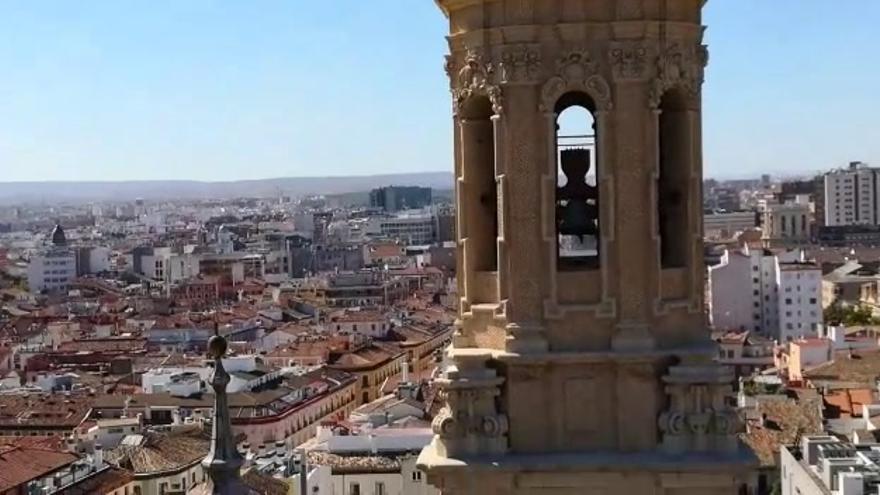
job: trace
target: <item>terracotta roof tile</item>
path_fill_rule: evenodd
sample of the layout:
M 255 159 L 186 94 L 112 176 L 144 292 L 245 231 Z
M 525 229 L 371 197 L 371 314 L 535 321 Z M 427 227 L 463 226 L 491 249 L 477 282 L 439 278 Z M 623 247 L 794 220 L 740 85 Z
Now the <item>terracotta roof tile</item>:
M 8 445 L 0 446 L 0 491 L 4 492 L 12 488 L 17 487 L 33 479 L 48 475 L 57 470 L 74 462 L 79 458 L 75 455 L 67 452 L 31 447 L 24 447 Z

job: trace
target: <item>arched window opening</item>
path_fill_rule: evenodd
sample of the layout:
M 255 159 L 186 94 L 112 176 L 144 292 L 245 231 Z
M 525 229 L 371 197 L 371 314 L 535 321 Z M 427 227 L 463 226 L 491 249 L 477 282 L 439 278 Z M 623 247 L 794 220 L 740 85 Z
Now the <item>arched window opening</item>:
M 556 193 L 557 263 L 559 270 L 576 270 L 593 269 L 599 266 L 600 233 L 597 158 L 597 128 L 594 113 L 595 107 L 588 95 L 581 93 L 570 93 L 562 97 L 556 107 L 557 188 Z
M 689 238 L 688 230 L 689 176 L 690 157 L 692 146 L 688 112 L 684 96 L 678 88 L 667 92 L 661 99 L 659 121 L 659 174 L 657 187 L 658 200 L 659 231 L 662 268 L 678 268 L 687 266 Z
M 463 150 L 463 163 L 466 185 L 464 193 L 469 207 L 467 233 L 468 249 L 473 255 L 469 257 L 476 271 L 497 271 L 497 241 L 498 231 L 497 194 L 495 164 L 495 142 L 492 104 L 488 97 L 482 96 L 472 96 L 465 104 L 461 113 L 461 143 Z

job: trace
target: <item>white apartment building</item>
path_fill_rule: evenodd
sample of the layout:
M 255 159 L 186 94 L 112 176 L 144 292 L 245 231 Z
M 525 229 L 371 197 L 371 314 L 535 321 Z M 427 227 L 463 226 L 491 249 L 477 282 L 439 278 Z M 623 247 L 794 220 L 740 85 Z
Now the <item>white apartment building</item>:
M 38 253 L 31 258 L 27 271 L 29 290 L 33 293 L 45 291 L 53 292 L 66 291 L 77 275 L 77 269 L 76 257 L 73 251 L 63 246 L 54 246 Z
M 872 168 L 861 162 L 851 162 L 848 168 L 833 171 L 825 174 L 824 179 L 825 214 L 824 225 L 829 226 L 862 225 L 877 225 L 880 221 L 880 169 Z
M 200 272 L 200 256 L 195 254 L 175 253 L 168 247 L 154 247 L 138 256 L 132 256 L 131 264 L 136 272 L 157 281 L 176 283 L 198 276 Z
M 821 299 L 821 270 L 814 265 L 803 261 L 803 252 L 791 251 L 777 254 L 767 250 L 750 250 L 746 248 L 742 251 L 726 251 L 718 265 L 709 268 L 709 299 L 711 323 L 716 330 L 750 330 L 774 339 L 784 340 L 804 335 L 814 335 L 822 322 Z
M 777 270 L 779 340 L 783 342 L 803 337 L 809 337 L 817 335 L 823 320 L 822 306 L 821 302 L 822 278 L 821 269 L 813 263 L 792 262 L 788 263 L 778 263 Z

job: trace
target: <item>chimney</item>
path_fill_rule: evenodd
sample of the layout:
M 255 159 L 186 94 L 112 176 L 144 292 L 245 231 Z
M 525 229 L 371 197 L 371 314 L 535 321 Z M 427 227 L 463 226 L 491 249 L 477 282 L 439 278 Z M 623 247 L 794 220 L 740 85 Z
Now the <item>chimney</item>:
M 99 442 L 94 445 L 93 462 L 93 466 L 95 470 L 99 470 L 103 467 L 104 463 L 104 459 L 102 446 Z
M 76 451 L 76 442 L 73 436 L 74 435 L 70 435 L 65 437 L 65 446 L 67 451 L 70 452 L 75 453 Z
M 401 383 L 409 383 L 409 363 L 408 359 L 404 359 L 402 363 L 402 374 Z
M 284 441 L 279 440 L 275 442 L 275 462 L 278 467 L 284 467 L 285 463 L 285 445 Z

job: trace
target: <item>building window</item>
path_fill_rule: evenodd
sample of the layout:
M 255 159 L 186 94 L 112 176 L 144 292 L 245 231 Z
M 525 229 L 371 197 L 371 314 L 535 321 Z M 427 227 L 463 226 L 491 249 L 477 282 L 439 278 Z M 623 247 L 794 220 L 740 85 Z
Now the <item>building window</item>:
M 374 495 L 387 495 L 386 491 L 385 490 L 385 486 L 383 482 L 376 482 L 375 484 L 374 491 Z
M 600 237 L 598 171 L 597 123 L 595 117 L 595 104 L 589 96 L 583 93 L 567 93 L 557 103 L 555 111 L 557 115 L 556 128 L 557 163 L 556 216 L 558 265 L 561 270 L 571 270 L 592 269 L 598 267 L 599 261 Z
M 422 472 L 418 470 L 412 472 L 412 481 L 416 482 L 420 482 L 422 479 Z
M 788 305 L 792 304 L 792 299 L 790 298 L 786 298 L 785 300 L 785 304 Z
M 809 299 L 810 304 L 817 304 L 817 299 L 815 298 L 810 298 L 810 301 Z
M 353 482 L 352 482 L 349 487 L 349 495 L 361 495 L 360 487 L 359 483 Z

